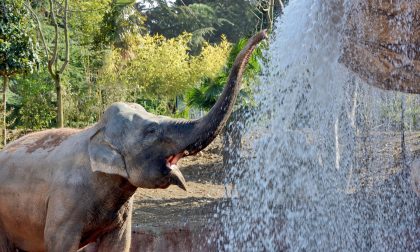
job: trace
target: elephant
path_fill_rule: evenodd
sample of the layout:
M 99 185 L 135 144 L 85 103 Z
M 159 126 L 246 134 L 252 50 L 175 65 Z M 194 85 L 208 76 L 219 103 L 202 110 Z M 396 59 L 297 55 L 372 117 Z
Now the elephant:
M 97 123 L 84 129 L 72 129 L 68 128 L 52 129 L 29 134 L 8 144 L 0 153 L 0 252 L 19 251 L 75 251 L 95 241 L 97 251 L 129 251 L 131 240 L 131 220 L 134 194 L 138 188 L 166 188 L 172 184 L 186 190 L 186 181 L 177 166 L 178 159 L 196 154 L 211 143 L 223 128 L 231 113 L 240 89 L 242 76 L 250 56 L 258 43 L 267 37 L 266 31 L 261 31 L 252 37 L 238 55 L 233 65 L 225 87 L 212 109 L 203 117 L 196 119 L 177 119 L 151 114 L 138 104 L 117 102 L 107 108 Z

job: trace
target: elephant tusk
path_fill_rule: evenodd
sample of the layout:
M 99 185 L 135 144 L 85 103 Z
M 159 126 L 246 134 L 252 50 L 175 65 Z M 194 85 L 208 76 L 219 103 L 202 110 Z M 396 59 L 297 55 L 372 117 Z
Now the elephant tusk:
M 170 184 L 176 185 L 177 186 L 186 191 L 187 191 L 186 187 L 186 183 L 185 179 L 180 171 L 177 166 L 173 165 L 171 168 L 171 172 L 169 174 L 170 180 Z

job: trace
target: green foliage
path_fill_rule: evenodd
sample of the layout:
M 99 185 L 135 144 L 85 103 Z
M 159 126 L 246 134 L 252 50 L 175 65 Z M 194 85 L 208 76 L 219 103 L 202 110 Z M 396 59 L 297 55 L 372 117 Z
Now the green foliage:
M 10 77 L 20 74 L 32 72 L 39 62 L 38 57 L 32 38 L 33 25 L 31 21 L 28 17 L 27 11 L 23 4 L 23 0 L 2 0 L 0 8 L 1 9 L 0 16 L 0 76 L 2 76 L 3 83 L 2 88 L 3 93 L 2 106 L 2 118 L 1 122 L 3 142 L 4 146 L 6 144 L 7 134 L 7 129 L 10 123 L 6 119 L 11 114 L 7 110 L 7 93 Z
M 63 77 L 64 87 L 65 85 L 64 99 L 65 117 L 68 127 L 84 127 L 93 123 L 96 122 L 100 113 L 100 107 L 98 103 L 98 97 L 96 91 L 97 70 L 101 67 L 103 58 L 99 52 L 92 50 L 88 50 L 82 46 L 72 47 L 72 55 L 68 70 Z
M 110 2 L 108 10 L 104 13 L 103 19 L 100 25 L 100 31 L 96 35 L 94 40 L 94 44 L 96 48 L 103 48 L 107 46 L 113 45 L 115 47 L 124 48 L 128 48 L 123 38 L 125 34 L 135 34 L 139 33 L 144 34 L 145 32 L 144 23 L 146 18 L 132 6 L 133 1 L 112 0 L 114 1 Z
M 155 5 L 155 8 L 149 8 L 145 5 L 138 4 L 137 8 L 141 10 L 147 17 L 146 25 L 152 34 L 161 34 L 168 38 L 172 38 L 177 36 L 183 32 L 188 32 L 193 34 L 191 45 L 194 52 L 198 52 L 203 42 L 207 41 L 211 43 L 215 43 L 220 42 L 221 35 L 226 35 L 228 41 L 236 43 L 242 37 L 248 36 L 255 32 L 258 19 L 253 13 L 254 7 L 248 0 L 233 0 L 229 1 L 221 0 L 203 1 L 205 0 L 177 1 L 173 4 L 169 4 L 168 1 L 160 0 L 148 0 L 149 4 Z
M 225 64 L 229 45 L 225 39 L 219 45 L 213 46 L 209 44 L 205 44 L 203 49 L 199 55 L 195 56 L 189 55 L 189 43 L 191 38 L 191 34 L 184 34 L 176 38 L 168 39 L 162 36 L 151 36 L 131 35 L 125 37 L 129 50 L 123 50 L 119 48 L 115 48 L 111 50 L 106 58 L 104 67 L 101 72 L 98 82 L 101 86 L 102 94 L 106 94 L 107 99 L 106 103 L 108 104 L 119 100 L 136 101 L 140 99 L 147 100 L 157 100 L 157 103 L 151 103 L 155 111 L 166 114 L 176 112 L 175 100 L 177 96 L 181 96 L 189 88 L 200 82 L 203 78 L 213 78 Z
M 101 23 L 105 14 L 106 13 L 110 12 L 112 7 L 111 2 L 113 0 L 97 0 L 93 1 L 77 0 L 71 0 L 70 3 L 69 20 L 71 27 L 72 31 L 71 38 L 78 38 L 73 40 L 79 44 L 89 46 L 91 45 L 94 39 L 100 32 L 101 26 L 97 25 Z
M 0 4 L 0 75 L 3 76 L 14 76 L 12 75 L 31 72 L 35 69 L 39 61 L 35 46 L 31 37 L 34 27 L 23 4 L 23 0 L 3 0 Z
M 237 55 L 247 43 L 247 39 L 242 39 L 233 46 L 230 52 L 227 65 L 219 74 L 216 78 L 205 78 L 199 86 L 193 87 L 187 91 L 186 102 L 188 106 L 207 110 L 211 108 L 215 103 L 223 90 L 223 89 L 226 84 L 229 74 Z M 255 79 L 256 75 L 260 73 L 261 69 L 260 62 L 263 58 L 261 48 L 257 48 L 253 53 L 249 60 L 249 62 L 243 76 L 243 87 L 240 93 L 240 100 L 245 103 L 251 92 L 251 89 L 248 84 Z
M 185 107 L 184 97 L 187 91 L 198 86 L 206 86 L 205 98 L 198 98 L 207 101 L 206 107 L 210 107 L 224 86 L 228 67 L 224 70 L 231 46 L 227 41 L 237 41 L 240 36 L 249 35 L 255 31 L 255 17 L 252 12 L 253 7 L 247 0 L 234 0 L 230 1 L 214 0 L 209 1 L 193 0 L 176 1 L 150 0 L 155 6 L 146 10 L 132 0 L 97 0 L 91 1 L 69 0 L 68 23 L 70 42 L 70 58 L 65 70 L 60 75 L 66 126 L 75 127 L 84 127 L 97 121 L 106 107 L 112 102 L 123 101 L 137 102 L 151 112 L 179 117 L 188 117 L 189 107 Z M 54 50 L 55 32 L 48 1 L 26 0 L 25 5 L 23 0 L 0 0 L 0 70 L 8 68 L 9 74 L 30 73 L 39 65 L 40 72 L 24 75 L 19 75 L 10 82 L 8 123 L 13 128 L 24 128 L 40 129 L 53 127 L 56 123 L 56 106 L 57 100 L 55 84 L 48 74 L 47 62 Z M 61 66 L 66 59 L 65 38 L 63 34 L 65 2 L 54 0 L 58 25 L 58 40 L 57 65 Z M 35 51 L 37 43 L 45 47 L 40 53 L 41 62 Z M 10 44 L 11 38 L 15 40 L 15 45 Z M 41 38 L 41 30 L 45 43 Z
M 13 116 L 15 120 L 15 126 L 17 127 L 29 129 L 41 129 L 53 127 L 55 124 L 55 102 L 54 85 L 48 73 L 44 71 L 40 71 L 39 73 L 35 73 L 27 76 L 17 78 L 15 82 L 12 83 L 11 88 L 12 92 L 17 96 L 15 106 L 16 112 Z
M 132 4 L 136 1 L 134 0 L 117 0 L 116 3 L 118 5 L 125 5 L 123 6 L 127 5 Z

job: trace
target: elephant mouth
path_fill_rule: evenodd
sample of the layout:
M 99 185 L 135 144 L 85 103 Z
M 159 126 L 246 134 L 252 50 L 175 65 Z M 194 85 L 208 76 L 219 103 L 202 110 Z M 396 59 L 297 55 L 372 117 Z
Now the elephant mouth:
M 179 154 L 172 155 L 166 158 L 166 166 L 170 169 L 177 168 L 177 163 L 183 156 L 184 158 L 184 153 L 177 153 Z
M 172 155 L 166 158 L 166 166 L 170 171 L 168 175 L 169 181 L 169 185 L 163 188 L 165 188 L 171 184 L 175 185 L 186 191 L 186 183 L 184 178 L 182 174 L 178 168 L 177 163 L 181 158 L 185 156 L 185 154 L 183 153 L 177 153 L 179 154 Z

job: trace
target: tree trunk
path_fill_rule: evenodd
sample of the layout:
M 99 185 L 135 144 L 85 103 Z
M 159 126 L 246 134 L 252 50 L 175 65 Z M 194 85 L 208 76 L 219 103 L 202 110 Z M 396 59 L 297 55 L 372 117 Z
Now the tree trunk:
M 52 23 L 54 27 L 55 35 L 54 44 L 52 52 L 51 57 L 48 62 L 48 69 L 50 74 L 55 82 L 57 98 L 57 122 L 56 124 L 57 128 L 62 128 L 64 125 L 63 110 L 62 94 L 61 75 L 66 68 L 69 62 L 70 53 L 69 46 L 70 46 L 69 39 L 67 21 L 68 4 L 68 0 L 64 0 L 64 14 L 62 18 L 63 23 L 64 27 L 65 51 L 65 58 L 61 68 L 58 68 L 58 56 L 59 34 L 59 26 L 55 14 L 57 10 L 54 6 L 55 0 L 49 0 L 51 19 Z
M 7 106 L 7 102 L 6 91 L 7 93 L 9 79 L 8 76 L 3 76 L 3 130 L 2 128 L 3 134 L 3 145 L 5 146 L 7 142 L 7 128 L 6 115 L 7 109 L 6 111 Z
M 57 122 L 56 127 L 59 128 L 63 128 L 64 126 L 63 111 L 62 92 L 61 79 L 60 75 L 57 75 L 56 79 L 55 77 L 55 81 L 57 100 L 57 119 L 56 117 Z

